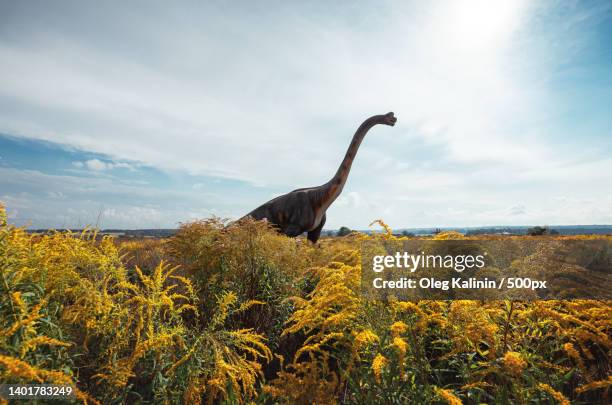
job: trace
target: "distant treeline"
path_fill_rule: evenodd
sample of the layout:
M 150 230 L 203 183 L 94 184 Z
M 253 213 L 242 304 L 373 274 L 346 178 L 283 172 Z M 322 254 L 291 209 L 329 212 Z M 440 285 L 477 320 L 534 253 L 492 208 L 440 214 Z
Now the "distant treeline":
M 99 231 L 100 234 L 105 235 L 110 235 L 118 237 L 131 238 L 165 238 L 174 235 L 177 231 L 177 229 L 139 229 L 135 230 L 125 229 L 104 229 Z M 47 233 L 53 231 L 52 229 L 29 229 L 28 233 Z M 57 229 L 54 231 L 70 231 L 74 233 L 81 233 L 84 229 Z
M 477 227 L 451 227 L 441 228 L 437 227 L 425 228 L 405 228 L 393 229 L 394 234 L 401 236 L 419 236 L 434 235 L 441 232 L 450 231 L 455 231 L 467 235 L 498 234 L 517 235 L 540 234 L 577 235 L 602 234 L 612 234 L 612 225 L 562 225 L 546 226 L 499 226 Z M 346 227 L 343 227 L 338 230 L 326 230 L 324 234 L 328 236 L 342 236 L 348 233 Z M 360 232 L 369 234 L 372 230 L 360 230 Z M 538 232 L 543 230 L 543 233 Z
M 490 234 L 508 234 L 523 235 L 530 234 L 539 230 L 545 230 L 545 233 L 551 234 L 568 235 L 602 234 L 612 234 L 612 225 L 562 225 L 558 226 L 524 226 L 502 227 L 469 228 L 462 231 L 455 229 L 456 230 L 467 235 Z
M 467 235 L 496 234 L 521 235 L 527 235 L 538 229 L 545 229 L 547 234 L 572 235 L 605 234 L 612 234 L 612 225 L 561 225 L 557 226 L 501 226 L 479 227 L 419 228 L 404 228 L 394 229 L 394 233 L 398 235 L 411 236 L 416 236 L 433 235 L 445 231 L 455 231 Z M 99 233 L 124 238 L 165 238 L 174 235 L 178 229 L 104 229 Z M 338 230 L 323 230 L 323 236 L 345 236 L 352 231 L 346 227 L 342 227 Z M 34 233 L 47 233 L 51 231 L 50 229 L 31 229 L 27 232 Z M 74 233 L 80 233 L 83 229 L 70 229 Z M 369 234 L 372 230 L 358 230 L 361 232 Z M 58 231 L 66 231 L 67 229 L 58 229 Z

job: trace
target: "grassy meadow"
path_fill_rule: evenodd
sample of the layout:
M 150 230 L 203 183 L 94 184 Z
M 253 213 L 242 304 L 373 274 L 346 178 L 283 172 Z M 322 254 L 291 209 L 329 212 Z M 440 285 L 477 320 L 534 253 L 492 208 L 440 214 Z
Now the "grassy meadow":
M 521 302 L 499 301 L 465 301 L 373 302 L 360 298 L 360 241 L 369 238 L 395 238 L 382 222 L 382 231 L 373 235 L 353 233 L 345 237 L 323 238 L 317 245 L 279 235 L 263 223 L 253 222 L 227 227 L 217 219 L 184 224 L 175 236 L 160 240 L 149 239 L 120 242 L 90 231 L 80 234 L 56 233 L 33 235 L 7 224 L 6 212 L 0 207 L 0 383 L 74 383 L 77 388 L 76 402 L 92 404 L 146 403 L 223 404 L 407 404 L 454 404 L 505 403 L 528 404 L 609 403 L 612 319 L 611 302 L 582 300 Z M 435 238 L 463 238 L 459 233 L 441 233 Z

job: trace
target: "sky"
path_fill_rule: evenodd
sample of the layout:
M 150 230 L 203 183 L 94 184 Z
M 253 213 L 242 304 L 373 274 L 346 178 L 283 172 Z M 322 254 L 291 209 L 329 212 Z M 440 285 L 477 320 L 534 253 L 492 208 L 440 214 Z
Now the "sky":
M 92 225 L 104 228 L 173 228 L 182 223 L 214 216 L 235 220 L 269 199 L 297 188 L 320 185 L 332 178 L 358 125 L 369 116 L 394 111 L 398 119 L 396 127 L 374 126 L 362 144 L 341 197 L 328 209 L 326 229 L 366 229 L 371 221 L 381 218 L 393 228 L 510 225 L 612 224 L 612 3 L 604 1 L 435 1 L 291 2 L 161 1 L 101 2 L 0 0 L 0 201 L 6 206 L 11 223 L 32 228 L 59 228 Z

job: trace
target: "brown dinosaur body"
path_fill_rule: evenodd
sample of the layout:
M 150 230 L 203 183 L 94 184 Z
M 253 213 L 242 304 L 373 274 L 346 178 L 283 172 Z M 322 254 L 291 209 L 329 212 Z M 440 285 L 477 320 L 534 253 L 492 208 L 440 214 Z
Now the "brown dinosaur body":
M 281 232 L 290 237 L 295 237 L 307 231 L 308 239 L 314 243 L 319 239 L 321 231 L 326 221 L 326 211 L 341 193 L 349 174 L 351 166 L 361 142 L 369 130 L 374 126 L 378 124 L 393 126 L 397 120 L 391 112 L 386 114 L 373 116 L 363 122 L 355 133 L 344 158 L 334 177 L 329 181 L 321 186 L 297 189 L 268 201 L 245 216 L 260 220 L 265 219 L 276 226 Z

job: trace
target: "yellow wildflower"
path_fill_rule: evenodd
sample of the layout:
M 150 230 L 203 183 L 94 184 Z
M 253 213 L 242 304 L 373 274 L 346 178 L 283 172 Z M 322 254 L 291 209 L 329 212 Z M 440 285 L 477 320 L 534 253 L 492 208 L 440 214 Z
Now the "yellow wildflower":
M 399 368 L 400 379 L 404 379 L 404 361 L 408 346 L 406 342 L 401 338 L 396 336 L 393 340 L 393 346 L 395 346 L 398 352 L 398 356 Z
M 579 367 L 579 368 L 583 369 L 584 368 L 582 359 L 579 353 L 576 349 L 572 343 L 565 343 L 563 346 L 564 351 L 567 353 L 570 358 L 574 360 Z
M 445 401 L 450 405 L 462 405 L 462 402 L 451 390 L 439 388 L 436 388 L 436 393 Z
M 21 293 L 20 291 L 16 291 L 11 294 L 11 297 L 16 306 L 19 308 L 22 313 L 26 313 L 26 305 L 22 298 Z
M 380 225 L 383 228 L 385 232 L 384 237 L 387 238 L 391 238 L 393 237 L 393 233 L 391 228 L 381 219 L 374 220 L 376 221 L 371 222 L 369 226 L 371 227 L 375 224 L 376 224 Z
M 59 346 L 68 347 L 72 345 L 71 343 L 64 342 L 42 335 L 44 336 L 38 336 L 26 341 L 21 347 L 20 352 L 20 356 L 23 358 L 28 351 L 35 349 L 39 346 L 42 345 L 55 346 Z
M 406 332 L 408 329 L 408 325 L 401 321 L 397 321 L 391 325 L 391 330 L 392 336 L 397 337 L 401 334 Z
M 465 239 L 464 235 L 458 232 L 454 231 L 444 231 L 446 232 L 441 232 L 435 235 L 433 239 L 436 240 L 440 240 L 459 239 Z
M 43 300 L 35 305 L 32 309 L 29 315 L 25 318 L 19 321 L 14 323 L 11 327 L 3 331 L 0 331 L 0 336 L 9 337 L 16 333 L 20 328 L 28 326 L 35 323 L 39 319 L 44 316 L 40 313 L 41 308 L 45 305 L 47 301 Z M 12 298 L 16 298 L 15 296 Z
M 464 390 L 474 389 L 477 388 L 482 389 L 485 387 L 489 387 L 492 385 L 489 383 L 484 381 L 480 381 L 478 382 L 470 383 L 462 386 L 461 389 Z
M 562 394 L 554 389 L 549 385 L 544 383 L 539 383 L 538 386 L 541 390 L 546 392 L 554 398 L 561 405 L 570 405 L 570 401 Z
M 355 336 L 354 345 L 354 350 L 358 350 L 364 347 L 369 344 L 380 341 L 378 337 L 372 330 L 368 329 L 364 329 Z
M 398 352 L 402 357 L 406 355 L 408 345 L 407 344 L 404 340 L 399 337 L 395 337 L 393 340 L 393 345 L 397 348 Z
M 511 351 L 507 351 L 503 358 L 503 363 L 504 367 L 512 376 L 516 377 L 520 376 L 523 371 L 527 365 L 527 364 L 523 359 L 520 353 L 515 352 Z
M 604 388 L 612 385 L 612 376 L 610 376 L 605 380 L 601 380 L 592 382 L 581 386 L 575 389 L 575 392 L 579 394 L 588 391 L 601 388 Z
M 0 366 L 4 366 L 6 370 L 4 374 L 13 377 L 17 377 L 25 380 L 29 382 L 33 382 L 35 381 L 41 383 L 43 382 L 39 375 L 39 370 L 26 362 L 13 357 L 8 356 L 0 355 Z
M 378 354 L 377 354 L 373 361 L 372 365 L 372 369 L 375 377 L 376 382 L 381 383 L 382 372 L 384 367 L 388 364 L 388 360 L 382 355 L 380 353 Z
M 399 301 L 394 304 L 395 309 L 399 312 L 412 313 L 414 313 L 418 315 L 422 315 L 423 313 L 422 309 L 419 306 L 412 302 L 406 301 Z

